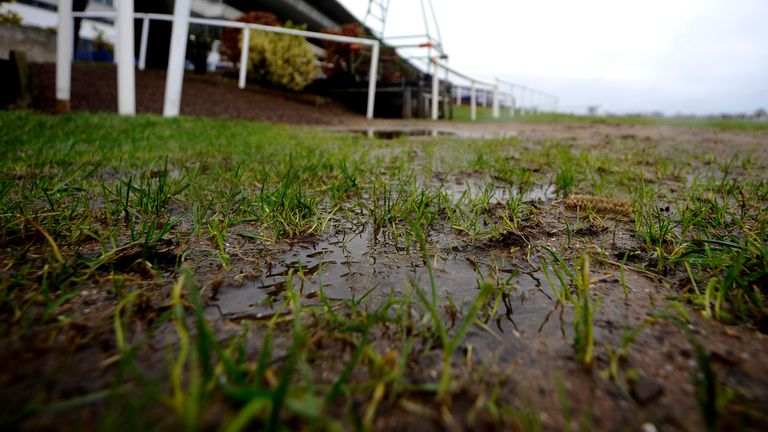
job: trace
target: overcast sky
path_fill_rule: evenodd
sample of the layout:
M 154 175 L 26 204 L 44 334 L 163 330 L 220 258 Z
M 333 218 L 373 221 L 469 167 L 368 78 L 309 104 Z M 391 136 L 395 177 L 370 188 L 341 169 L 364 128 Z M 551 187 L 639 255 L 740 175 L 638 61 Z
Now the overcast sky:
M 563 107 L 601 106 L 601 111 L 630 112 L 660 110 L 668 114 L 687 113 L 751 112 L 760 107 L 768 109 L 768 0 L 432 0 L 451 66 L 467 74 L 489 80 L 497 77 L 557 94 Z M 391 0 L 385 36 L 425 33 L 419 0 Z M 356 17 L 364 18 L 369 0 L 340 0 Z

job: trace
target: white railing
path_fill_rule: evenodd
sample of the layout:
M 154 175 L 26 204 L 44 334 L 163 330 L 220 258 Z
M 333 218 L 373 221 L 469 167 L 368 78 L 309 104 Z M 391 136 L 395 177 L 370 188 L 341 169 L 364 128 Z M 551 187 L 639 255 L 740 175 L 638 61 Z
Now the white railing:
M 438 116 L 439 90 L 439 71 L 441 69 L 460 78 L 462 78 L 470 82 L 471 89 L 470 93 L 471 119 L 472 121 L 476 120 L 477 114 L 477 85 L 493 89 L 494 85 L 474 78 L 459 72 L 449 67 L 445 64 L 440 62 L 436 57 L 431 60 L 435 67 L 435 69 L 432 75 L 432 95 L 431 116 L 433 120 L 437 120 Z
M 512 97 L 519 101 L 519 107 L 522 113 L 534 111 L 533 112 L 543 111 L 556 112 L 559 101 L 555 95 L 525 86 L 496 78 L 497 86 L 507 86 Z
M 449 74 L 470 82 L 470 117 L 473 122 L 477 119 L 477 92 L 478 86 L 483 87 L 485 91 L 482 105 L 487 106 L 488 92 L 492 92 L 492 114 L 495 119 L 499 119 L 502 100 L 505 100 L 512 116 L 517 112 L 524 114 L 529 112 L 546 111 L 556 111 L 558 100 L 556 96 L 525 86 L 502 80 L 497 78 L 494 83 L 486 82 L 472 77 L 457 71 L 433 57 L 430 62 L 436 67 L 432 77 L 432 94 L 431 117 L 434 121 L 438 118 L 439 88 L 439 72 L 442 68 L 446 73 L 446 82 L 449 78 Z M 461 87 L 457 86 L 457 102 L 461 105 Z M 502 91 L 503 86 L 509 88 L 508 92 Z
M 366 116 L 372 120 L 374 113 L 376 86 L 379 61 L 380 44 L 379 40 L 345 36 L 257 24 L 215 19 L 189 17 L 189 23 L 227 28 L 243 29 L 243 34 L 239 70 L 239 77 L 238 84 L 241 89 L 245 88 L 250 32 L 255 30 L 344 43 L 367 45 L 372 47 Z M 146 13 L 134 13 L 134 19 L 139 19 L 143 21 L 138 63 L 138 69 L 145 70 L 148 39 L 148 32 L 151 21 L 174 21 L 174 15 Z M 117 12 L 76 12 L 71 15 L 77 18 L 100 18 L 113 19 L 117 18 Z

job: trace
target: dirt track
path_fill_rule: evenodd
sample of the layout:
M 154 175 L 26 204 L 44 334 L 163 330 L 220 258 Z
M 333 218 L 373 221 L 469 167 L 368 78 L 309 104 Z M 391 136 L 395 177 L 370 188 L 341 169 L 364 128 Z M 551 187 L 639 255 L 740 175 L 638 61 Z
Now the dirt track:
M 364 117 L 326 98 L 299 94 L 251 86 L 244 90 L 238 89 L 236 80 L 217 75 L 196 75 L 189 72 L 184 79 L 181 111 L 182 115 L 240 118 L 250 120 L 298 124 L 321 125 L 344 124 L 364 120 Z M 72 111 L 115 112 L 117 107 L 116 68 L 110 65 L 74 64 L 72 76 L 72 99 Z M 162 113 L 165 82 L 165 71 L 150 70 L 136 72 L 137 113 Z M 55 92 L 55 64 L 30 64 L 30 78 L 34 101 L 33 108 L 43 112 L 53 113 L 56 109 Z
M 656 143 L 662 148 L 673 148 L 678 145 L 695 146 L 697 150 L 731 154 L 745 151 L 765 155 L 768 151 L 764 145 L 768 138 L 768 133 L 749 133 L 719 130 L 715 128 L 692 128 L 658 125 L 639 125 L 512 122 L 434 122 L 426 120 L 366 120 L 364 116 L 350 110 L 338 103 L 324 97 L 294 93 L 250 85 L 244 90 L 238 90 L 235 79 L 217 75 L 196 75 L 188 72 L 184 81 L 181 111 L 183 115 L 236 118 L 249 120 L 325 127 L 335 130 L 400 130 L 435 131 L 462 136 L 491 138 L 517 136 L 544 141 L 553 139 L 590 142 L 594 145 L 608 145 L 619 140 L 633 139 Z M 117 104 L 115 67 L 110 65 L 76 64 L 73 66 L 72 105 L 73 111 L 115 112 Z M 56 110 L 55 91 L 55 64 L 30 64 L 30 77 L 34 100 L 33 109 L 53 114 Z M 165 81 L 165 71 L 137 71 L 137 112 L 161 114 Z
M 532 405 L 546 430 L 563 430 L 560 393 L 564 392 L 575 412 L 591 419 L 594 429 L 633 429 L 653 423 L 669 430 L 697 430 L 703 428 L 691 375 L 699 366 L 685 336 L 668 323 L 654 322 L 642 330 L 623 360 L 609 350 L 620 346 L 625 330 L 637 327 L 672 296 L 679 295 L 689 276 L 681 272 L 658 276 L 644 269 L 658 268 L 658 261 L 637 236 L 633 219 L 625 215 L 599 214 L 589 217 L 547 193 L 558 166 L 543 161 L 537 150 L 554 143 L 595 158 L 613 157 L 598 167 L 601 174 L 610 176 L 622 161 L 633 162 L 638 178 L 650 178 L 674 192 L 687 189 L 686 174 L 704 175 L 733 154 L 747 155 L 755 173 L 766 172 L 766 145 L 768 134 L 661 126 L 519 123 L 471 123 L 367 120 L 330 102 L 318 108 L 311 99 L 295 100 L 278 92 L 259 89 L 237 90 L 232 82 L 222 77 L 187 77 L 182 114 L 220 116 L 309 125 L 342 130 L 390 129 L 437 130 L 458 135 L 489 137 L 520 136 L 495 156 L 539 177 L 540 195 L 525 197 L 532 216 L 521 219 L 519 230 L 492 237 L 468 237 L 445 221 L 432 227 L 437 282 L 464 305 L 476 294 L 477 275 L 501 275 L 511 288 L 497 316 L 487 322 L 489 330 L 473 329 L 462 348 L 476 357 L 494 359 L 491 370 L 464 368 L 457 379 L 466 391 L 455 403 L 456 412 L 465 415 L 498 385 L 501 401 L 512 406 Z M 254 241 L 251 225 L 232 227 L 226 248 L 233 258 L 231 270 L 222 270 L 211 250 L 212 241 L 201 241 L 186 258 L 204 286 L 215 287 L 206 312 L 223 336 L 244 322 L 264 320 L 284 298 L 285 279 L 304 266 L 306 277 L 301 286 L 311 302 L 323 283 L 327 294 L 338 301 L 362 292 L 362 287 L 377 286 L 380 303 L 390 290 L 402 296 L 409 278 L 418 273 L 417 285 L 428 286 L 421 256 L 402 252 L 402 244 L 368 226 L 357 226 L 352 216 L 363 207 L 352 207 L 347 219 L 331 220 L 326 234 L 268 245 Z M 79 314 L 70 340 L 55 346 L 48 334 L 40 331 L 38 340 L 27 335 L 5 353 L 20 365 L 7 370 L 7 395 L 16 398 L 39 380 L 40 370 L 54 370 L 64 348 L 75 350 L 72 365 L 53 400 L 62 399 L 108 386 L 111 372 L 102 366 L 95 375 L 93 363 L 108 364 L 114 356 L 112 329 L 116 301 L 108 290 L 94 284 L 64 307 Z M 602 266 L 593 265 L 595 293 L 600 292 L 601 304 L 595 322 L 597 345 L 596 367 L 589 369 L 579 366 L 570 348 L 572 312 L 563 313 L 549 293 L 554 292 L 539 270 L 546 255 L 534 245 L 558 245 L 573 262 L 584 247 L 599 247 L 607 258 Z M 690 327 L 706 347 L 723 385 L 736 391 L 743 407 L 762 413 L 768 396 L 766 349 L 768 339 L 754 328 L 722 325 L 691 311 Z M 478 192 L 488 182 L 500 190 L 500 202 L 490 204 L 480 220 L 499 220 L 513 182 L 502 184 L 487 167 L 480 171 L 470 159 L 477 154 L 490 155 L 486 140 L 425 145 L 404 141 L 379 149 L 380 142 L 360 140 L 378 157 L 426 166 L 454 154 L 469 160 L 458 169 L 430 172 L 426 180 L 444 188 L 455 203 L 468 188 Z M 74 110 L 114 111 L 114 69 L 75 65 Z M 387 430 L 401 427 L 441 430 L 451 423 L 432 423 L 394 403 L 383 409 L 374 429 Z M 408 378 L 415 383 L 429 383 L 436 375 L 437 353 L 427 340 L 415 348 Z M 162 97 L 162 73 L 139 73 L 139 112 L 160 112 Z M 316 348 L 318 371 L 333 371 L 345 363 L 349 347 L 323 342 Z M 38 110 L 51 111 L 53 99 L 52 78 L 52 66 L 34 66 Z M 167 306 L 167 280 L 150 278 L 148 311 L 160 314 Z M 177 244 L 154 250 L 158 270 L 173 276 Z M 629 378 L 602 379 L 600 372 L 607 370 L 614 359 L 622 360 Z M 385 333 L 376 336 L 384 355 L 404 350 Z M 149 350 L 147 364 L 160 364 L 161 350 Z M 132 267 L 138 254 L 126 249 L 124 260 Z M 139 272 L 126 267 L 124 271 L 143 284 Z M 675 169 L 661 170 L 658 163 L 668 160 Z M 289 339 L 277 340 L 279 348 L 285 350 Z M 28 349 L 33 341 L 41 343 L 40 351 Z M 724 424 L 739 418 L 729 411 Z M 54 355 L 41 354 L 48 343 Z M 421 395 L 414 392 L 409 399 L 421 402 Z M 623 259 L 633 267 L 621 272 Z M 747 180 L 750 172 L 737 173 Z

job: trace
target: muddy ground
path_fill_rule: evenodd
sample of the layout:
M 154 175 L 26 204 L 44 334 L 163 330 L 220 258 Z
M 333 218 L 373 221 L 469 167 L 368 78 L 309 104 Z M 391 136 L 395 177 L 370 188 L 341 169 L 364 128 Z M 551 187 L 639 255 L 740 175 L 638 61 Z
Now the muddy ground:
M 261 87 L 250 84 L 243 90 L 239 89 L 235 78 L 218 75 L 199 75 L 187 72 L 182 89 L 182 101 L 180 110 L 182 115 L 236 118 L 251 120 L 298 124 L 344 124 L 358 121 L 364 117 L 327 98 Z M 72 73 L 72 92 L 71 109 L 75 111 L 98 112 L 117 112 L 116 68 L 112 65 L 74 63 Z M 136 71 L 136 112 L 162 114 L 165 88 L 165 70 Z M 56 113 L 55 86 L 55 64 L 30 64 L 30 86 L 33 90 L 33 109 L 49 113 Z
M 627 196 L 617 198 L 614 205 L 595 209 L 595 218 L 585 217 L 573 199 L 557 195 L 551 184 L 539 184 L 524 197 L 536 214 L 522 219 L 515 230 L 489 236 L 468 236 L 441 220 L 428 233 L 428 254 L 440 299 L 450 298 L 455 308 L 440 303 L 445 324 L 454 329 L 485 279 L 506 287 L 493 314 L 480 315 L 453 357 L 455 394 L 437 403 L 429 389 L 441 371 L 439 348 L 433 341 L 416 338 L 406 362 L 405 379 L 412 388 L 381 402 L 371 424 L 374 430 L 411 429 L 525 429 L 564 430 L 582 425 L 586 430 L 705 430 L 707 406 L 697 394 L 696 378 L 702 371 L 701 357 L 687 334 L 659 314 L 683 311 L 689 318 L 685 326 L 702 347 L 717 379 L 720 430 L 765 430 L 768 407 L 768 337 L 754 324 L 727 325 L 711 320 L 680 298 L 686 277 L 681 271 L 656 272 L 658 261 L 636 235 Z M 181 250 L 203 293 L 204 314 L 220 341 L 231 341 L 249 327 L 244 350 L 254 356 L 260 351 L 265 322 L 277 319 L 273 356 L 276 363 L 288 354 L 291 332 L 280 326 L 291 317 L 284 307 L 286 284 L 292 284 L 308 306 L 322 307 L 320 288 L 331 303 L 366 297 L 359 310 L 375 310 L 390 298 L 413 296 L 413 285 L 431 286 L 424 256 L 415 240 L 405 241 L 366 222 L 364 209 L 347 208 L 344 218 L 331 217 L 322 233 L 272 243 L 256 239 L 247 226 L 234 227 L 227 235 L 228 268 L 223 268 L 211 242 L 190 245 L 164 244 L 155 249 L 155 265 L 145 269 L 139 250 L 120 250 L 128 287 L 139 286 L 148 293 L 129 326 L 129 342 L 137 342 L 170 305 L 169 288 L 178 277 Z M 11 424 L 26 429 L 66 429 L 96 426 L 113 413 L 98 392 L 115 386 L 115 374 L 120 372 L 114 322 L 118 302 L 109 273 L 85 280 L 79 295 L 57 304 L 55 314 L 69 320 L 65 325 L 30 326 L 22 333 L 8 332 L 0 357 L 1 410 L 8 419 L 32 407 L 93 396 L 93 400 L 39 409 Z M 437 130 L 460 137 L 496 138 L 513 137 L 531 149 L 556 139 L 574 148 L 612 152 L 616 142 L 633 140 L 679 160 L 685 154 L 712 153 L 717 160 L 750 153 L 764 170 L 768 161 L 768 133 L 656 126 L 500 123 L 466 124 L 385 121 L 367 122 L 351 117 L 333 131 L 404 130 Z M 587 251 L 591 253 L 591 298 L 600 304 L 594 316 L 595 360 L 589 367 L 579 362 L 572 349 L 574 310 L 559 303 L 541 266 L 550 258 L 543 246 L 559 249 L 570 263 Z M 354 344 L 332 335 L 324 318 L 308 318 L 311 375 L 317 382 L 332 383 L 355 353 Z M 161 376 L 175 342 L 172 324 L 162 324 L 135 355 L 140 369 L 150 379 Z M 396 324 L 377 325 L 368 337 L 385 362 L 403 353 L 402 329 Z M 469 171 L 438 174 L 426 181 L 444 185 L 451 196 L 458 197 L 467 189 L 480 188 L 486 173 Z M 218 428 L 232 408 L 215 399 L 201 422 L 202 428 Z M 508 198 L 503 183 L 498 181 L 497 207 L 491 206 L 482 218 L 496 220 Z M 348 402 L 362 416 L 374 397 L 365 392 Z M 622 357 L 616 357 L 624 334 L 640 329 Z M 350 381 L 364 385 L 376 373 L 356 371 Z M 156 417 L 163 428 L 162 408 L 134 414 Z M 6 253 L 4 278 L 12 278 L 15 267 Z M 417 144 L 410 147 L 414 163 L 425 163 Z M 40 255 L 44 240 L 27 252 L 30 260 Z M 708 171 L 706 163 L 694 161 L 691 170 Z M 307 422 L 287 423 L 312 429 Z M 269 120 L 286 120 L 277 112 Z M 430 136 L 412 138 L 418 143 Z

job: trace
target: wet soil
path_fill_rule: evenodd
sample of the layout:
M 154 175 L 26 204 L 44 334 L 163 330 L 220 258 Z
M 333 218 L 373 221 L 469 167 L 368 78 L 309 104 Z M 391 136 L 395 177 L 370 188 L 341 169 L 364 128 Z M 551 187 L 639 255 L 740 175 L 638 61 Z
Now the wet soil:
M 550 185 L 539 185 L 524 198 L 537 212 L 521 222 L 519 230 L 498 235 L 470 237 L 440 222 L 428 233 L 429 254 L 440 298 L 450 298 L 458 311 L 468 308 L 486 278 L 505 282 L 510 288 L 500 301 L 497 314 L 472 327 L 453 360 L 460 392 L 452 398 L 449 416 L 429 398 L 416 392 L 382 406 L 372 426 L 379 431 L 399 427 L 428 430 L 501 428 L 488 413 L 472 415 L 494 393 L 498 404 L 530 408 L 545 430 L 568 430 L 567 412 L 593 430 L 705 430 L 693 378 L 702 368 L 686 335 L 669 322 L 651 318 L 680 294 L 674 286 L 680 276 L 652 273 L 653 258 L 633 234 L 633 221 L 625 212 L 598 207 L 600 222 L 585 219 L 575 201 L 558 198 Z M 369 225 L 333 217 L 323 234 L 273 244 L 254 240 L 244 227 L 229 233 L 225 251 L 231 258 L 230 269 L 223 269 L 213 244 L 186 245 L 185 259 L 197 277 L 206 301 L 205 315 L 221 340 L 228 340 L 252 325 L 284 314 L 285 285 L 291 283 L 309 305 L 320 303 L 320 289 L 331 301 L 366 297 L 368 309 L 384 303 L 388 296 L 404 297 L 415 284 L 426 288 L 430 283 L 425 261 L 417 245 L 393 238 Z M 110 387 L 117 367 L 113 321 L 117 304 L 110 272 L 104 271 L 84 285 L 79 295 L 57 306 L 73 318 L 64 326 L 32 327 L 7 341 L 0 355 L 0 364 L 14 365 L 0 373 L 0 403 L 9 413 L 39 399 L 65 400 Z M 461 136 L 503 137 L 518 136 L 531 147 L 556 138 L 580 147 L 609 149 L 613 143 L 629 139 L 643 141 L 660 152 L 681 157 L 695 152 L 712 151 L 725 157 L 745 151 L 767 160 L 766 134 L 651 126 L 521 124 L 445 124 L 439 130 Z M 733 411 L 728 412 L 721 427 L 759 430 L 767 424 L 742 415 L 747 411 L 764 415 L 768 406 L 768 337 L 751 326 L 729 326 L 706 319 L 698 312 L 683 305 L 690 318 L 688 329 L 706 349 L 722 389 L 730 389 Z M 564 251 L 566 260 L 574 260 L 587 250 L 600 257 L 591 265 L 592 298 L 600 304 L 595 316 L 596 361 L 590 368 L 579 364 L 572 349 L 574 308 L 559 304 L 541 267 L 549 259 L 541 244 Z M 181 246 L 152 250 L 152 265 L 142 264 L 137 251 L 125 250 L 113 264 L 130 274 L 126 284 L 142 287 L 147 294 L 135 312 L 132 335 L 141 335 L 169 310 L 169 295 Z M 221 114 L 262 120 L 330 124 L 327 108 L 286 101 L 282 108 L 268 107 L 256 92 L 248 92 L 250 102 L 233 102 L 235 107 Z M 331 383 L 352 355 L 351 346 L 323 338 L 322 329 L 313 329 L 318 358 L 313 373 Z M 24 429 L 68 429 L 67 423 L 90 425 L 105 414 L 98 405 L 85 413 L 64 408 L 27 419 Z M 426 343 L 413 349 L 406 376 L 411 383 L 435 382 L 439 372 L 439 348 Z M 137 355 L 148 378 L 160 374 L 153 366 L 167 364 L 167 348 L 173 344 L 173 327 L 165 323 Z M 94 67 L 75 66 L 74 109 L 109 110 L 115 99 L 89 100 L 84 88 Z M 371 124 L 340 109 L 342 126 L 333 130 L 357 130 L 372 124 L 381 130 L 424 130 L 434 123 L 377 121 Z M 434 178 L 455 199 L 468 190 L 480 189 L 485 179 L 472 173 Z M 604 375 L 626 331 L 644 325 L 620 363 L 621 378 L 611 379 Z M 152 91 L 139 95 L 141 111 L 160 111 L 159 76 L 150 72 L 138 75 Z M 402 347 L 382 330 L 371 336 L 381 353 L 398 352 Z M 185 102 L 205 92 L 209 81 L 192 78 L 185 82 Z M 181 112 L 209 115 L 208 108 L 223 104 L 194 102 Z M 276 335 L 274 358 L 284 357 L 289 341 L 286 335 Z M 513 192 L 501 185 L 494 192 L 493 204 L 505 203 Z M 254 329 L 248 350 L 257 354 L 262 330 Z M 461 315 L 445 309 L 446 323 L 453 327 Z M 32 72 L 41 81 L 50 66 L 36 66 Z M 45 89 L 39 95 L 40 110 L 47 105 Z M 214 427 L 219 419 L 214 413 L 207 426 Z M 622 273 L 621 261 L 630 265 Z
M 467 310 L 483 278 L 494 277 L 506 280 L 511 288 L 500 305 L 500 313 L 485 322 L 487 329 L 473 327 L 461 348 L 491 365 L 484 378 L 500 389 L 500 400 L 512 406 L 532 406 L 547 431 L 564 429 L 562 404 L 567 403 L 581 421 L 591 412 L 590 430 L 635 430 L 652 426 L 670 430 L 704 430 L 695 388 L 690 378 L 700 371 L 694 351 L 684 334 L 667 322 L 656 320 L 642 329 L 621 364 L 622 371 L 631 371 L 632 378 L 618 383 L 604 377 L 611 361 L 608 347 L 619 349 L 624 333 L 643 324 L 678 295 L 666 279 L 646 271 L 627 269 L 621 274 L 619 260 L 634 253 L 641 257 L 637 267 L 647 264 L 642 244 L 628 233 L 627 219 L 618 217 L 608 222 L 609 227 L 584 227 L 576 230 L 574 254 L 601 244 L 606 255 L 621 257 L 594 265 L 592 274 L 593 300 L 601 303 L 595 318 L 597 357 L 590 369 L 579 364 L 571 347 L 574 317 L 572 307 L 560 305 L 540 268 L 545 256 L 527 249 L 528 244 L 553 244 L 568 250 L 563 218 L 576 225 L 575 213 L 560 201 L 544 202 L 537 223 L 518 234 L 472 241 L 439 230 L 433 233 L 432 261 L 440 296 L 451 297 L 461 310 Z M 263 319 L 274 314 L 288 270 L 304 268 L 304 278 L 293 282 L 307 300 L 316 299 L 321 283 L 328 298 L 341 299 L 364 295 L 366 287 L 376 287 L 371 296 L 372 304 L 381 304 L 388 295 L 405 296 L 411 283 L 430 286 L 424 262 L 417 251 L 397 251 L 382 244 L 369 229 L 308 240 L 265 259 L 266 269 L 236 284 L 225 282 L 212 304 L 212 319 L 234 320 Z M 721 325 L 692 312 L 689 329 L 708 351 L 721 384 L 738 394 L 747 409 L 762 411 L 768 402 L 768 336 L 754 329 Z M 413 413 L 395 410 L 381 416 L 375 425 L 381 429 L 414 424 Z M 426 355 L 409 366 L 424 379 L 436 378 L 439 367 Z M 457 379 L 471 381 L 479 365 L 454 364 L 462 372 Z M 734 428 L 760 427 L 742 423 L 734 412 Z M 431 427 L 445 423 L 436 415 Z M 460 402 L 455 406 L 461 414 Z
M 236 118 L 251 120 L 297 124 L 331 125 L 360 122 L 364 117 L 327 98 L 261 87 L 250 84 L 243 91 L 238 88 L 236 78 L 215 74 L 198 75 L 193 73 L 186 73 L 182 89 L 181 115 Z M 72 111 L 105 112 L 116 112 L 117 104 L 116 69 L 114 65 L 103 65 L 75 63 L 72 70 L 72 86 L 71 107 Z M 136 113 L 162 114 L 165 88 L 165 72 L 157 70 L 136 71 Z M 33 64 L 29 65 L 30 73 L 30 86 L 33 90 L 33 109 L 49 113 L 56 113 L 55 84 L 55 64 Z
M 450 408 L 459 428 L 493 428 L 494 422 L 465 423 L 474 405 L 491 389 L 498 391 L 498 403 L 532 408 L 545 430 L 564 430 L 564 403 L 578 420 L 588 422 L 591 430 L 637 430 L 653 426 L 666 430 L 704 430 L 692 377 L 699 369 L 695 353 L 685 335 L 669 323 L 657 319 L 641 330 L 621 364 L 621 372 L 633 377 L 616 383 L 603 375 L 610 365 L 609 347 L 619 349 L 624 332 L 642 324 L 677 294 L 668 279 L 639 269 L 648 263 L 641 242 L 631 235 L 628 217 L 606 214 L 604 225 L 579 225 L 575 209 L 552 197 L 531 199 L 541 208 L 536 219 L 527 222 L 518 233 L 471 240 L 441 226 L 430 232 L 431 256 L 440 297 L 450 297 L 460 310 L 466 310 L 477 293 L 478 284 L 487 277 L 505 280 L 510 288 L 499 306 L 499 313 L 486 319 L 484 328 L 474 326 L 459 349 L 481 362 L 455 361 L 456 379 L 467 390 L 454 398 Z M 430 286 L 424 261 L 416 248 L 395 243 L 370 228 L 337 221 L 323 235 L 265 247 L 255 245 L 245 237 L 231 236 L 227 251 L 232 258 L 232 270 L 221 270 L 212 249 L 197 247 L 188 257 L 208 299 L 205 314 L 223 340 L 238 333 L 247 325 L 273 318 L 284 301 L 288 277 L 308 304 L 318 304 L 320 286 L 329 299 L 361 298 L 372 287 L 368 307 L 382 304 L 389 295 L 405 296 L 413 283 Z M 10 345 L 0 359 L 15 368 L 2 374 L 3 402 L 12 406 L 46 388 L 36 377 L 47 376 L 56 383 L 50 396 L 57 401 L 109 386 L 114 365 L 113 296 L 96 285 L 63 306 L 79 317 L 66 329 L 50 335 L 41 328 Z M 742 408 L 761 412 L 768 404 L 768 336 L 751 328 L 720 325 L 690 310 L 689 329 L 708 351 L 721 385 L 729 387 L 743 401 Z M 593 300 L 601 302 L 595 317 L 596 360 L 589 369 L 579 364 L 571 346 L 574 316 L 572 307 L 560 305 L 540 267 L 547 254 L 528 246 L 542 243 L 569 251 L 573 259 L 584 250 L 601 248 L 604 256 L 620 258 L 594 262 L 591 276 Z M 386 430 L 396 427 L 442 429 L 451 425 L 433 407 L 431 399 L 412 394 L 398 403 L 385 405 L 376 419 L 375 429 Z M 167 294 L 172 276 L 155 267 L 155 275 L 146 278 L 136 269 L 136 283 L 155 287 L 156 298 L 145 298 L 136 326 L 146 326 L 167 308 Z M 409 361 L 408 378 L 414 382 L 434 382 L 440 369 L 436 348 L 425 346 Z M 352 348 L 329 341 L 319 342 L 318 374 L 334 377 L 347 362 Z M 174 332 L 170 328 L 157 332 L 144 352 L 136 353 L 149 364 L 160 362 Z M 40 416 L 25 423 L 25 429 L 50 428 L 50 418 Z M 376 336 L 384 351 L 398 349 L 397 342 L 382 334 Z M 635 256 L 632 268 L 621 274 L 618 262 L 627 256 Z M 288 341 L 278 338 L 274 355 L 278 358 L 287 352 Z M 568 219 L 575 230 L 569 247 L 563 220 Z M 736 411 L 734 419 L 737 428 L 751 428 L 740 421 Z

